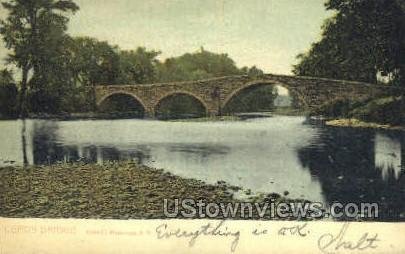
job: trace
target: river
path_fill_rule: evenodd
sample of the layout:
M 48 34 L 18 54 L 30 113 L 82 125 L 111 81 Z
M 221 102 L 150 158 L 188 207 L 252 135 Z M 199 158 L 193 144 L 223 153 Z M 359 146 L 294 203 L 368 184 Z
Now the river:
M 403 132 L 329 127 L 311 121 L 304 117 L 275 116 L 268 118 L 261 118 L 228 122 L 171 122 L 147 120 L 103 120 L 67 121 L 26 120 L 24 133 L 22 121 L 0 121 L 0 166 L 22 165 L 24 160 L 22 134 L 25 135 L 26 158 L 29 164 L 36 165 L 62 162 L 83 161 L 102 163 L 107 161 L 132 160 L 151 167 L 160 168 L 179 176 L 198 179 L 210 183 L 225 181 L 229 184 L 239 186 L 254 193 L 285 193 L 291 198 L 298 198 L 329 203 L 334 201 L 347 202 L 383 202 L 390 212 L 386 219 L 403 219 L 405 208 L 405 136 Z

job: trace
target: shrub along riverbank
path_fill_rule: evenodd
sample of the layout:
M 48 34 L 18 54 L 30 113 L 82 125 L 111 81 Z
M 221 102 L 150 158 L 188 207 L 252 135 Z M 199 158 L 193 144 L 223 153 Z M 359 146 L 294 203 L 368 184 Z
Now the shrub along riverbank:
M 345 126 L 350 127 L 371 128 L 394 129 L 404 129 L 405 123 L 405 99 L 400 96 L 390 96 L 388 97 L 384 97 L 362 101 L 355 101 L 343 99 L 335 100 L 320 107 L 310 112 L 310 116 L 323 116 L 333 121 L 327 121 L 326 124 L 333 126 Z

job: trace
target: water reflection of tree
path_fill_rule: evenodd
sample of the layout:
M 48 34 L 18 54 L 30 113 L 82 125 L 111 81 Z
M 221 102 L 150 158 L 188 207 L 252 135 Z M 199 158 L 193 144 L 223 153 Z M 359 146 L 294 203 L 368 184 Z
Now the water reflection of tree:
M 28 163 L 27 148 L 27 132 L 26 123 L 26 119 L 22 119 L 22 126 L 21 131 L 22 145 L 23 161 L 23 165 L 24 167 L 28 166 L 29 162 Z
M 80 149 L 78 146 L 72 145 L 63 145 L 57 141 L 57 136 L 58 126 L 57 122 L 49 121 L 40 121 L 34 122 L 33 129 L 33 145 L 34 165 L 47 165 L 56 163 L 60 162 L 65 163 L 77 162 L 85 158 L 81 158 Z M 86 162 L 97 162 L 96 147 L 89 147 L 88 149 L 84 148 L 82 150 L 86 151 Z
M 114 147 L 103 147 L 92 145 L 65 145 L 58 142 L 57 137 L 58 126 L 56 122 L 35 122 L 33 128 L 33 144 L 34 164 L 39 165 L 46 165 L 60 162 L 65 163 L 79 162 L 92 163 L 108 161 L 135 161 L 141 164 L 147 159 L 150 158 L 150 151 L 145 147 L 135 147 L 128 149 L 121 150 Z
M 404 174 L 405 174 L 405 135 L 401 135 L 401 173 Z
M 405 211 L 405 187 L 405 173 L 403 170 L 397 179 L 394 169 L 390 169 L 386 178 L 382 177 L 382 169 L 375 166 L 375 148 L 374 139 L 375 133 L 371 131 L 360 130 L 331 128 L 324 131 L 313 144 L 299 150 L 298 154 L 301 162 L 304 167 L 308 168 L 313 176 L 319 178 L 325 198 L 329 203 L 337 201 L 343 203 L 378 202 L 380 209 L 379 219 L 384 221 L 395 220 L 403 220 L 401 216 Z M 397 139 L 402 138 L 402 156 L 404 156 L 404 141 L 402 136 L 397 136 Z
M 37 121 L 39 122 L 34 122 L 33 127 L 33 148 L 34 164 L 38 165 L 39 164 L 50 164 L 58 161 L 62 161 L 64 153 L 63 151 L 63 147 L 57 145 L 56 140 L 56 133 L 58 129 L 57 123 L 52 121 L 47 122 L 43 121 Z

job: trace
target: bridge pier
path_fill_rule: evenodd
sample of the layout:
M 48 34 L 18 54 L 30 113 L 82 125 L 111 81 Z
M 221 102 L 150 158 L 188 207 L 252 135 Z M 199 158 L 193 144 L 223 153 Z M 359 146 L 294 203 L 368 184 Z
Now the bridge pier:
M 147 119 L 154 119 L 155 117 L 155 111 L 152 109 L 146 109 L 144 114 L 144 118 Z
M 220 114 L 219 110 L 207 110 L 207 117 L 213 117 L 220 116 Z

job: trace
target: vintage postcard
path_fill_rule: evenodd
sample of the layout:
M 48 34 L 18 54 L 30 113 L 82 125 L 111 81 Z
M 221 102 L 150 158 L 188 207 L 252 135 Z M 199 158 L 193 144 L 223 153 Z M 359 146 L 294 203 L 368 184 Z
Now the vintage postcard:
M 304 253 L 405 253 L 405 0 L 0 0 L 0 253 Z

